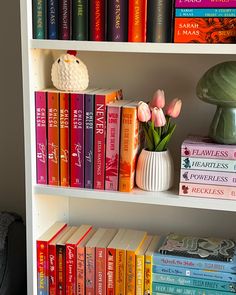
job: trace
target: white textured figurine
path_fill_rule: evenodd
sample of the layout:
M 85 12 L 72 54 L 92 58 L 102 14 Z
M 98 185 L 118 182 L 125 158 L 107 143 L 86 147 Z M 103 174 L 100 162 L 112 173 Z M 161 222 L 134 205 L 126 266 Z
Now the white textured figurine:
M 53 84 L 57 89 L 65 91 L 80 91 L 84 90 L 88 87 L 89 81 L 88 71 L 86 66 L 80 59 L 76 57 L 76 51 L 68 51 L 67 54 L 62 55 L 53 63 L 51 72 L 51 76 Z

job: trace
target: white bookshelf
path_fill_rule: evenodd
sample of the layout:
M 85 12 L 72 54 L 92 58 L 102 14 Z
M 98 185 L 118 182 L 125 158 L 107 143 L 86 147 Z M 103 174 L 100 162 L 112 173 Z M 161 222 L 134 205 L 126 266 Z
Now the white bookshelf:
M 235 236 L 236 208 L 236 202 L 228 200 L 216 200 L 204 198 L 182 197 L 178 196 L 178 188 L 164 192 L 147 192 L 136 189 L 131 193 L 126 193 L 65 188 L 36 185 L 35 176 L 36 169 L 35 162 L 34 90 L 40 89 L 51 86 L 50 72 L 52 64 L 56 57 L 66 50 L 73 49 L 79 51 L 80 58 L 87 64 L 90 77 L 90 85 L 100 87 L 122 87 L 126 98 L 135 98 L 150 97 L 157 88 L 165 89 L 167 101 L 177 96 L 183 100 L 183 111 L 177 122 L 176 132 L 170 144 L 170 149 L 173 156 L 176 171 L 179 171 L 180 149 L 181 143 L 188 133 L 206 134 L 214 113 L 215 108 L 202 102 L 196 97 L 195 90 L 196 84 L 206 70 L 217 63 L 228 60 L 235 60 L 236 55 L 236 44 L 167 44 L 133 43 L 92 42 L 32 40 L 32 29 L 31 0 L 21 0 L 22 63 L 23 76 L 25 148 L 27 247 L 28 295 L 37 295 L 36 252 L 36 239 L 41 234 L 53 223 L 57 220 L 64 220 L 73 224 L 88 223 L 110 227 L 127 227 L 147 230 L 151 233 L 159 233 L 173 231 L 191 234 L 196 234 L 222 236 Z M 178 173 L 175 174 L 176 182 L 178 182 Z

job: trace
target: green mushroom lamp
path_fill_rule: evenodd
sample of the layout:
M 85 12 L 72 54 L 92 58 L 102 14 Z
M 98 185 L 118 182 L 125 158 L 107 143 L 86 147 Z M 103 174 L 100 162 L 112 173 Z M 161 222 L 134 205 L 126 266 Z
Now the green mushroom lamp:
M 223 144 L 236 144 L 236 61 L 230 61 L 226 62 L 220 63 L 210 68 L 202 77 L 197 84 L 196 91 L 198 98 L 205 102 L 216 105 L 217 109 L 210 127 L 209 135 L 215 142 Z

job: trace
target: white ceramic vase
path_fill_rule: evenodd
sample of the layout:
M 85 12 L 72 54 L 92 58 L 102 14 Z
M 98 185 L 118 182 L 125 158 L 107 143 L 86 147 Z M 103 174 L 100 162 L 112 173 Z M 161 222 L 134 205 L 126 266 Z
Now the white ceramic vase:
M 140 154 L 138 160 L 136 170 L 136 185 L 140 188 L 144 190 L 151 191 L 163 191 L 167 190 L 171 188 L 173 184 L 174 174 L 174 169 L 173 160 L 169 151 L 156 152 L 150 151 L 143 149 Z

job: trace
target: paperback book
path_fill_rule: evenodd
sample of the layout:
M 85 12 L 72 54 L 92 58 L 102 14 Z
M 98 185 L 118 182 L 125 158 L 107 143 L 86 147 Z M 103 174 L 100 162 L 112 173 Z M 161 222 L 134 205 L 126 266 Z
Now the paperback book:
M 212 18 L 210 17 L 219 18 L 223 17 L 225 18 L 236 17 L 236 9 L 232 8 L 228 9 L 224 9 L 220 8 L 221 9 L 214 8 L 216 9 L 210 8 L 206 8 L 202 9 L 198 8 L 187 8 L 189 9 L 183 8 L 177 8 L 179 9 L 175 9 L 175 17 L 201 17 L 206 18 L 204 17 Z
M 213 0 L 191 0 L 193 1 L 185 0 L 175 0 L 175 7 L 179 7 L 194 8 L 234 8 L 236 7 L 236 0 L 217 0 L 219 1 Z

